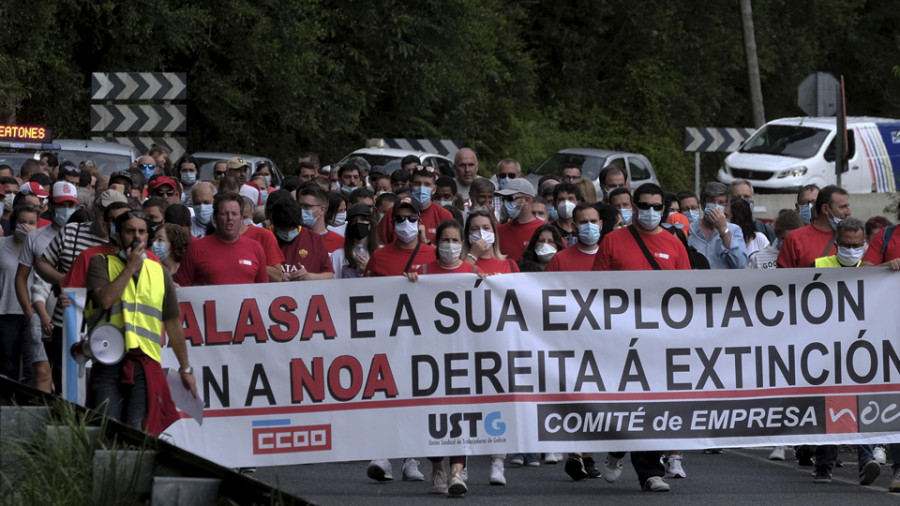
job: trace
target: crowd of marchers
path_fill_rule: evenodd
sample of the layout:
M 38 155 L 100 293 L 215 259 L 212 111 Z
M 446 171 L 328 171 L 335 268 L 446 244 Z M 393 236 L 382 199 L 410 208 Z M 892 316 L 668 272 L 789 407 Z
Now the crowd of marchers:
M 900 238 L 889 219 L 877 216 L 864 223 L 851 215 L 850 195 L 838 186 L 799 188 L 794 209 L 782 209 L 769 224 L 754 218 L 752 182 L 707 183 L 699 195 L 691 191 L 667 192 L 652 182 L 632 188 L 624 166 L 610 165 L 602 169 L 596 183 L 582 177 L 580 166 L 564 167 L 559 174 L 543 176 L 535 187 L 523 174 L 516 159 L 500 160 L 490 177 L 484 177 L 475 151 L 465 148 L 456 153 L 451 177 L 409 155 L 389 175 L 357 156 L 324 172 L 315 153 L 304 153 L 275 188 L 272 167 L 262 163 L 253 168 L 239 156 L 215 164 L 212 181 L 199 180 L 199 163 L 189 155 L 172 162 L 166 149 L 156 147 L 124 171 L 101 175 L 91 160 L 60 161 L 48 153 L 17 168 L 0 165 L 0 196 L 4 197 L 0 246 L 0 373 L 53 393 L 61 390 L 61 364 L 66 352 L 62 334 L 63 310 L 72 303 L 62 292 L 67 287 L 86 287 L 90 301 L 107 309 L 108 287 L 116 283 L 140 288 L 139 277 L 153 272 L 170 287 L 404 276 L 414 283 L 422 275 L 465 273 L 487 276 L 523 272 L 888 266 L 900 271 Z M 491 455 L 490 485 L 506 485 L 505 465 L 536 466 L 559 463 L 574 480 L 600 477 L 612 483 L 621 474 L 626 453 L 606 453 L 601 464 L 586 453 Z M 403 460 L 402 479 L 426 482 L 428 492 L 462 496 L 469 490 L 465 456 L 450 456 L 447 468 L 443 458 L 431 458 L 430 479 L 426 481 L 415 457 Z M 666 479 L 686 478 L 682 452 L 676 450 L 630 453 L 641 489 L 660 493 L 671 489 Z M 814 481 L 829 482 L 838 457 L 836 445 L 794 448 L 799 464 L 812 466 Z M 875 482 L 888 455 L 883 446 L 858 445 L 860 485 Z M 170 289 L 156 316 L 167 328 L 178 321 L 177 302 Z M 394 479 L 390 461 L 376 458 L 367 466 L 367 476 L 380 482 Z M 134 426 L 159 433 L 159 414 L 138 409 Z M 891 445 L 893 468 L 890 490 L 900 492 L 900 445 Z M 769 457 L 781 461 L 791 448 L 778 446 Z M 186 356 L 179 356 L 185 374 L 192 374 Z M 119 270 L 135 275 L 130 285 Z

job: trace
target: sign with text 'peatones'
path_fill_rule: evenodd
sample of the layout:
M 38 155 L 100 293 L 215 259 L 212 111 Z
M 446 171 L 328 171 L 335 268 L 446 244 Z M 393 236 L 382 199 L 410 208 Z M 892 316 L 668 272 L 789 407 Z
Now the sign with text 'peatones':
M 182 288 L 179 292 L 190 356 L 207 407 L 202 427 L 185 418 L 165 431 L 175 444 L 230 467 L 338 461 L 409 456 L 476 455 L 515 452 L 623 451 L 821 443 L 900 442 L 900 317 L 895 296 L 900 275 L 878 268 L 728 272 L 727 276 L 713 271 L 522 274 L 495 276 L 482 280 L 473 275 L 425 275 L 414 284 L 401 277 L 243 286 Z M 167 348 L 163 365 L 178 366 Z
M 40 143 L 45 143 L 50 142 L 52 138 L 50 130 L 42 126 L 14 125 L 10 125 L 0 124 L 0 141 L 7 142 Z

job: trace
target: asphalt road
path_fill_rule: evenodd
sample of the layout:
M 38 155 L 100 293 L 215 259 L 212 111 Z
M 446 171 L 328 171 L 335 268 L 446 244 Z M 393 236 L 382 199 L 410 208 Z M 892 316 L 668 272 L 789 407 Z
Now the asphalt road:
M 833 482 L 829 484 L 814 483 L 811 478 L 812 467 L 799 467 L 790 450 L 786 461 L 776 462 L 767 460 L 770 448 L 729 449 L 723 454 L 685 453 L 683 463 L 688 478 L 668 481 L 672 488 L 670 493 L 650 493 L 641 491 L 629 459 L 619 480 L 611 485 L 600 478 L 573 482 L 564 472 L 562 464 L 532 467 L 506 467 L 507 487 L 488 486 L 489 457 L 473 457 L 469 459 L 469 493 L 461 501 L 473 504 L 563 504 L 567 506 L 585 505 L 656 504 L 695 506 L 700 503 L 732 506 L 755 505 L 829 504 L 850 505 L 900 505 L 900 493 L 889 493 L 887 489 L 891 476 L 890 460 L 874 484 L 866 487 L 858 485 L 856 453 L 842 448 L 840 457 L 845 467 L 835 469 Z M 399 480 L 401 460 L 395 458 L 392 462 L 395 481 L 379 483 L 367 478 L 365 472 L 367 462 L 339 463 L 260 468 L 250 476 L 317 504 L 328 505 L 364 504 L 369 505 L 445 503 L 448 497 L 425 493 L 431 465 L 425 459 L 420 459 L 420 469 L 426 477 L 426 482 L 404 482 Z

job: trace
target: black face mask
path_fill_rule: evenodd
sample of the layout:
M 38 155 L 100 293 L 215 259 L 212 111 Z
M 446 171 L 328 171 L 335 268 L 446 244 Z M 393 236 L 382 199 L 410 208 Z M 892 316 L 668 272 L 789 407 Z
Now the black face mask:
M 157 230 L 163 223 L 162 221 L 158 222 L 147 220 L 149 236 L 150 237 L 152 238 L 154 234 Z
M 347 226 L 347 235 L 354 239 L 360 239 L 368 236 L 370 228 L 370 225 L 367 223 L 357 222 Z

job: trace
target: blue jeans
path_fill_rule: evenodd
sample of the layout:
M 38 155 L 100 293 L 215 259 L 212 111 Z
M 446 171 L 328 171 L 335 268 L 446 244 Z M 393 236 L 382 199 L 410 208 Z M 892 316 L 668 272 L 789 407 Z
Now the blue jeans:
M 7 376 L 15 381 L 19 381 L 21 373 L 26 384 L 33 381 L 32 361 L 32 347 L 30 323 L 24 315 L 6 314 L 0 316 L 0 373 Z
M 838 454 L 839 445 L 818 445 L 815 450 L 815 459 L 814 461 L 816 469 L 826 469 L 830 471 L 834 468 Z M 865 464 L 874 459 L 873 454 L 873 445 L 856 445 L 857 449 L 857 454 L 859 467 L 862 468 Z
M 109 417 L 121 422 L 138 430 L 142 430 L 142 423 L 147 414 L 147 388 L 145 375 L 141 363 L 126 356 L 121 363 L 110 366 L 95 362 L 92 368 L 90 383 L 90 389 L 92 400 L 90 407 L 99 410 Z M 122 367 L 127 362 L 134 363 L 134 384 L 122 384 L 123 373 Z

